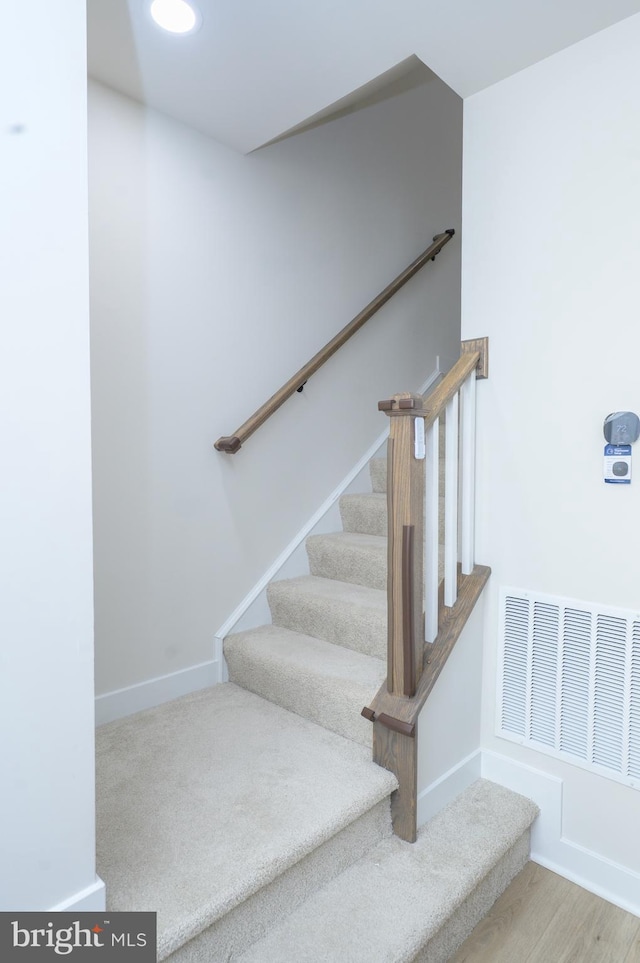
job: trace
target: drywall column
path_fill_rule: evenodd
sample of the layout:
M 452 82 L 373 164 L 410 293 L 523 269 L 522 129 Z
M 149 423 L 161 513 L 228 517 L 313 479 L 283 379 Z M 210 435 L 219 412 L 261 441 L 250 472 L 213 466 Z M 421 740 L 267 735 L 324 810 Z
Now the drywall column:
M 103 884 L 95 876 L 93 708 L 93 640 L 87 224 L 85 0 L 34 0 L 5 7 L 0 40 L 0 131 L 2 159 L 0 238 L 2 281 L 0 288 L 0 426 L 2 475 L 0 505 L 0 767 L 2 791 L 0 795 L 0 910 L 99 909 L 103 907 Z

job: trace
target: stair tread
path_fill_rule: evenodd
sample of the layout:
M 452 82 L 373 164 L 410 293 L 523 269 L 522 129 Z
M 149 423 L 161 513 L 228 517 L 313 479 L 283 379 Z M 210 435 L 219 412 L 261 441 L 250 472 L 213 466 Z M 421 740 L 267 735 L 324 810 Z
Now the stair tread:
M 347 604 L 353 604 L 386 612 L 387 600 L 387 593 L 381 590 L 335 579 L 328 579 L 320 576 L 307 575 L 271 582 L 268 590 L 276 592 L 290 590 L 296 590 L 297 592 L 331 600 L 339 600 Z M 386 549 L 386 539 L 384 548 Z
M 158 958 L 166 956 L 373 808 L 397 786 L 394 775 L 372 764 L 368 750 L 232 684 L 227 682 L 98 728 L 96 745 L 98 872 L 106 882 L 110 910 L 158 910 Z
M 311 575 L 273 582 L 269 585 L 267 592 L 273 623 L 380 659 L 386 659 L 387 633 L 387 593 L 383 590 L 340 580 Z
M 345 648 L 300 632 L 295 632 L 277 625 L 262 625 L 257 628 L 235 633 L 225 638 L 225 655 L 229 658 L 232 652 L 243 649 L 259 656 L 262 667 L 269 664 L 281 671 L 285 665 L 295 670 L 303 670 L 313 675 L 316 683 L 320 677 L 329 684 L 346 686 L 356 692 L 370 692 L 369 699 L 376 693 L 386 674 L 386 663 L 381 659 Z
M 329 543 L 337 541 L 354 547 L 362 551 L 374 552 L 377 554 L 384 554 L 386 559 L 387 544 L 387 540 L 386 536 L 378 536 L 365 533 L 345 532 L 343 531 L 307 536 L 307 543 Z
M 364 493 L 346 494 L 341 496 L 339 503 L 343 527 L 345 531 L 370 534 L 376 536 L 387 536 L 387 494 L 371 492 L 373 493 Z
M 286 661 L 312 671 L 319 671 L 336 678 L 360 682 L 365 685 L 379 684 L 381 671 L 386 673 L 386 664 L 383 660 L 345 648 L 314 637 L 279 626 L 265 625 L 230 635 L 225 641 L 225 653 L 231 649 L 243 644 L 262 649 L 267 656 L 270 652 L 280 661 Z
M 239 957 L 239 963 L 278 963 L 289 958 L 293 947 L 297 963 L 371 963 L 398 963 L 412 960 L 529 828 L 538 811 L 532 801 L 485 780 L 478 780 L 420 830 L 416 844 L 410 845 L 393 836 L 381 842 L 355 864 L 327 884 Z
M 282 707 L 364 745 L 371 746 L 371 724 L 359 714 L 363 706 L 370 703 L 386 677 L 386 663 L 380 659 L 278 626 L 267 625 L 228 636 L 224 648 L 231 680 Z

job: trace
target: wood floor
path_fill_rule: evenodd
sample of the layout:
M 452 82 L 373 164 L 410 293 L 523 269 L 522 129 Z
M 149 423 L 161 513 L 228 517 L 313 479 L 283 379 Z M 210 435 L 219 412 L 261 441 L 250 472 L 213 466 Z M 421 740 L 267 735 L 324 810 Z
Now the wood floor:
M 640 919 L 622 910 L 531 861 L 508 888 L 487 916 L 478 926 L 449 963 L 640 963 Z

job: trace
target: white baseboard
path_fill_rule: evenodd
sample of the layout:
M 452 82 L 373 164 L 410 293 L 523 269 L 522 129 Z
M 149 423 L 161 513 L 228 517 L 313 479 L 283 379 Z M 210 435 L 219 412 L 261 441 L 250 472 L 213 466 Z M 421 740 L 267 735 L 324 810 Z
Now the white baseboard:
M 106 908 L 106 895 L 105 884 L 97 875 L 94 883 L 53 907 L 49 908 L 48 912 L 103 912 Z
M 97 696 L 95 700 L 96 725 L 101 725 L 152 707 L 201 689 L 209 687 L 221 681 L 221 667 L 219 657 L 211 661 L 186 668 L 170 674 L 148 680 L 134 685 Z
M 478 749 L 432 783 L 419 793 L 417 803 L 417 826 L 421 826 L 431 819 L 462 792 L 481 777 L 481 753 Z
M 540 813 L 532 828 L 531 855 L 532 860 L 627 911 L 640 917 L 640 874 L 582 846 L 566 838 L 562 829 L 562 808 L 563 780 L 491 751 L 482 751 L 482 776 L 532 799 L 540 808 Z
M 337 506 L 340 496 L 348 490 L 365 490 L 363 479 L 369 462 L 384 444 L 388 436 L 388 424 L 385 429 L 348 474 L 295 536 L 218 630 L 213 639 L 214 657 L 212 661 L 98 696 L 95 701 L 96 725 L 100 725 L 161 704 L 183 695 L 229 680 L 223 653 L 223 640 L 233 630 L 239 631 L 269 623 L 271 619 L 266 596 L 267 585 L 277 577 L 290 577 L 308 573 L 304 544 L 307 536 L 313 532 L 335 531 L 341 525 Z M 417 392 L 424 394 L 440 378 L 442 371 L 438 356 L 436 367 Z

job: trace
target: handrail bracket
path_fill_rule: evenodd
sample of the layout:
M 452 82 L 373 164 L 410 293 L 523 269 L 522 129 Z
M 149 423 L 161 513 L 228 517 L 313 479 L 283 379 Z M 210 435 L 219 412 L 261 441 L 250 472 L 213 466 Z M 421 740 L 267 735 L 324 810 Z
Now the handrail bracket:
M 455 230 L 451 228 L 433 237 L 433 243 L 420 255 L 322 348 L 291 378 L 259 408 L 230 436 L 223 436 L 215 442 L 214 447 L 217 451 L 233 454 L 240 450 L 245 441 L 274 414 L 289 397 L 302 391 L 308 379 L 326 362 L 430 260 L 435 260 L 436 256 L 455 234 Z

